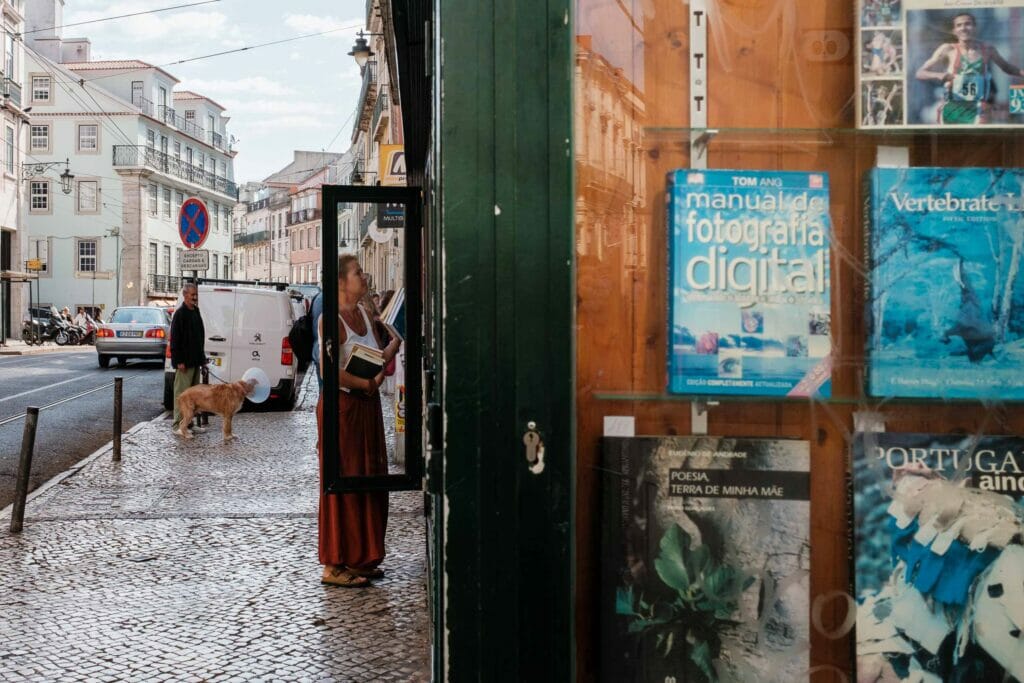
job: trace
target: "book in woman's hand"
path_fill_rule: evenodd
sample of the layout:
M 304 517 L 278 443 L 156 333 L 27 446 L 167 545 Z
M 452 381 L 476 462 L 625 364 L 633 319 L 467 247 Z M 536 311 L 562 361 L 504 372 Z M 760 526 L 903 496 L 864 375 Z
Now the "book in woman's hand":
M 382 372 L 384 364 L 383 355 L 380 350 L 356 343 L 345 362 L 344 370 L 353 375 L 365 379 L 372 379 Z

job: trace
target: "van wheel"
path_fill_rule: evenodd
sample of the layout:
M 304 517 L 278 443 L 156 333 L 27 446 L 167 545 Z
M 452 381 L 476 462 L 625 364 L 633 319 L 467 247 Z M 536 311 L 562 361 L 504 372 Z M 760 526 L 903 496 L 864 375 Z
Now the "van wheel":
M 126 358 L 122 356 L 118 356 L 117 359 L 118 366 L 122 368 L 127 366 L 127 358 Z
M 173 410 L 174 405 L 173 388 L 173 376 L 166 373 L 164 375 L 164 382 L 163 405 L 166 410 Z
M 106 355 L 100 354 L 98 356 L 98 363 L 99 367 L 105 369 L 109 367 L 110 361 L 110 357 Z

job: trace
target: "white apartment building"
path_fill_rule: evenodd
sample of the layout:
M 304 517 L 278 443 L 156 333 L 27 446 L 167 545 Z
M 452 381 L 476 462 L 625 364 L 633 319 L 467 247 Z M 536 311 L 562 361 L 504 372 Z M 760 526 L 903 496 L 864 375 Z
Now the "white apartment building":
M 22 318 L 29 304 L 29 284 L 25 282 L 24 232 L 22 209 L 22 186 L 19 180 L 28 118 L 24 111 L 22 87 L 25 81 L 24 54 L 21 43 L 14 38 L 24 32 L 23 0 L 1 0 L 0 5 L 0 16 L 3 26 L 3 60 L 0 64 L 0 144 L 2 148 L 0 180 L 0 344 L 11 338 L 19 338 Z
M 109 311 L 115 306 L 173 303 L 181 284 L 178 254 L 184 249 L 178 230 L 178 212 L 185 199 L 195 196 L 205 202 L 209 213 L 209 235 L 202 248 L 210 251 L 211 268 L 205 276 L 231 277 L 231 213 L 237 198 L 233 169 L 234 152 L 227 143 L 225 109 L 211 99 L 189 91 L 174 91 L 179 81 L 165 70 L 137 60 L 90 61 L 88 40 L 61 40 L 58 28 L 29 35 L 26 47 L 27 81 L 26 103 L 31 105 L 26 179 L 28 255 L 46 263 L 39 284 L 41 302 Z M 31 4 L 51 9 L 53 14 L 35 18 L 41 26 L 59 26 L 62 0 L 50 0 Z M 65 169 L 74 175 L 71 191 L 65 195 L 57 176 Z M 67 159 L 67 166 L 43 167 Z

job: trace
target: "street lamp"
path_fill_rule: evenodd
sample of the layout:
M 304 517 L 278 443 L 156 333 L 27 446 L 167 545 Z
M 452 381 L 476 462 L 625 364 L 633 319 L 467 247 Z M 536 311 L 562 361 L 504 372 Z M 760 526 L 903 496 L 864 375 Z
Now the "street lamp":
M 23 164 L 23 174 L 26 179 L 30 179 L 42 175 L 51 168 L 59 167 L 60 161 L 40 163 L 36 162 Z M 73 187 L 72 183 L 75 177 L 70 171 L 69 166 L 69 159 L 66 159 L 64 170 L 59 177 L 63 194 L 71 194 Z
M 352 49 L 347 54 L 353 57 L 360 69 L 366 64 L 370 57 L 376 55 L 370 48 L 365 36 L 381 36 L 385 35 L 380 33 L 365 32 L 361 30 L 357 33 L 357 37 Z

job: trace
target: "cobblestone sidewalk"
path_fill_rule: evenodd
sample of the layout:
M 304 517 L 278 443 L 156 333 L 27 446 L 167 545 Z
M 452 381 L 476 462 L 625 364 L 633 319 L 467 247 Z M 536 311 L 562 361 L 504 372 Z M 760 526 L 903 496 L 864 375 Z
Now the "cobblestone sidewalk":
M 315 447 L 315 380 L 293 413 L 240 413 L 233 424 L 238 441 L 222 445 L 219 418 L 212 417 L 209 431 L 186 444 L 174 438 L 166 421 L 148 422 L 123 439 L 123 462 L 112 463 L 108 451 L 29 502 L 23 534 L 8 533 L 9 515 L 0 515 L 0 681 L 429 681 L 422 497 L 415 493 L 392 494 L 384 578 L 366 590 L 321 586 L 316 550 L 317 465 Z

